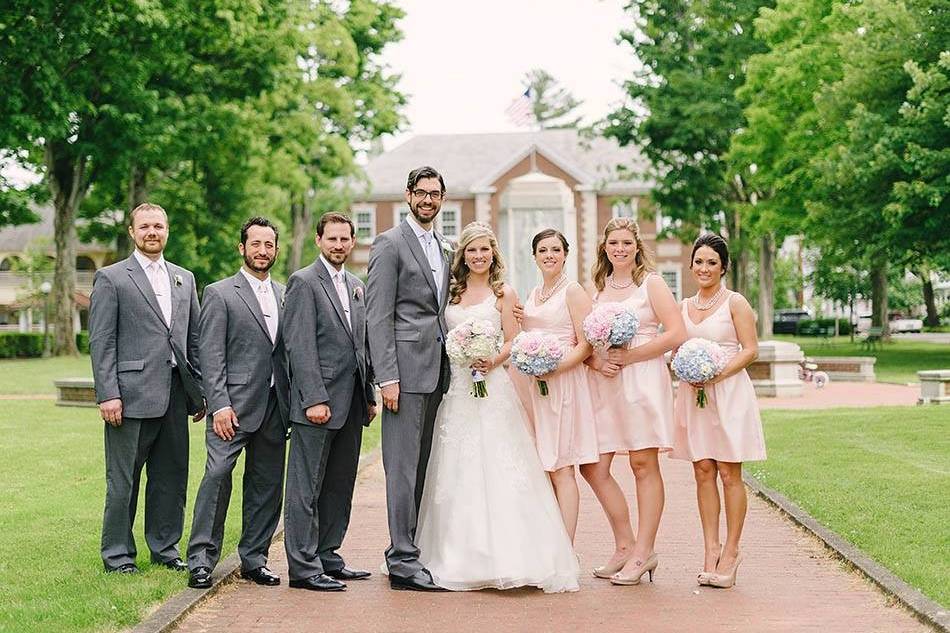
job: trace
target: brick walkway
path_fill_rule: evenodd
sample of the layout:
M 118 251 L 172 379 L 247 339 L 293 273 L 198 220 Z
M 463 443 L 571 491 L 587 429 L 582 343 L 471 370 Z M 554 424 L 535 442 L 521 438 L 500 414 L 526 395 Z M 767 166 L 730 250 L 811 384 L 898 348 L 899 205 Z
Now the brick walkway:
M 919 394 L 919 387 L 887 383 L 865 382 L 845 382 L 833 381 L 821 389 L 817 389 L 813 383 L 805 383 L 803 397 L 758 398 L 760 408 L 767 409 L 821 409 L 839 407 L 852 407 L 916 405 Z
M 756 497 L 751 497 L 744 539 L 745 558 L 734 590 L 699 588 L 694 581 L 703 552 L 689 464 L 663 458 L 662 463 L 667 489 L 667 504 L 657 544 L 660 561 L 654 584 L 619 588 L 585 573 L 580 593 L 547 595 L 535 590 L 492 591 L 430 594 L 392 591 L 377 572 L 370 581 L 352 582 L 344 594 L 320 594 L 287 588 L 283 543 L 277 543 L 271 551 L 271 567 L 284 577 L 284 585 L 269 590 L 241 580 L 231 584 L 185 619 L 179 631 L 282 632 L 326 631 L 359 633 L 505 631 L 643 631 L 647 633 L 671 631 L 928 631 L 906 611 L 888 604 L 887 597 L 827 554 L 822 546 Z M 382 466 L 378 463 L 364 471 L 358 484 L 350 532 L 343 551 L 350 566 L 378 570 L 387 541 Z M 577 547 L 585 570 L 605 560 L 612 551 L 612 540 L 600 508 L 584 483 Z M 618 460 L 613 468 L 628 495 L 634 490 L 631 472 Z

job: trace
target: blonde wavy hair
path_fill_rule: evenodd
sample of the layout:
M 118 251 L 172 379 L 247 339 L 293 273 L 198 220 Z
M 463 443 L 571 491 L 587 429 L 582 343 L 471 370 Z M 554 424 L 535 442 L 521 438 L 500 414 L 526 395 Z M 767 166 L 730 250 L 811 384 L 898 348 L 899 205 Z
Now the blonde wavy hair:
M 623 229 L 631 231 L 635 239 L 637 250 L 635 257 L 635 264 L 631 274 L 633 280 L 637 285 L 641 284 L 648 273 L 656 271 L 652 255 L 644 246 L 641 237 L 639 227 L 636 221 L 631 218 L 614 218 L 607 223 L 597 249 L 596 260 L 592 270 L 593 282 L 598 291 L 603 291 L 607 277 L 613 273 L 613 267 L 606 253 L 606 242 L 611 232 Z
M 449 289 L 450 295 L 449 303 L 456 304 L 460 302 L 461 296 L 467 288 L 467 283 L 470 270 L 465 262 L 465 248 L 476 239 L 488 238 L 492 251 L 492 263 L 490 267 L 488 283 L 495 296 L 501 298 L 503 294 L 505 266 L 496 237 L 489 225 L 485 223 L 476 221 L 469 224 L 464 228 L 459 238 L 458 248 L 456 249 L 451 267 L 452 278 Z

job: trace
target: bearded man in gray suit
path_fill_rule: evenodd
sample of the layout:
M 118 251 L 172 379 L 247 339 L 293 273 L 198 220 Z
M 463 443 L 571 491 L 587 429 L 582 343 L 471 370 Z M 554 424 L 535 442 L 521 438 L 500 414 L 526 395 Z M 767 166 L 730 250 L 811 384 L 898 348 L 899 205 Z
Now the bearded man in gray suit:
M 287 473 L 284 540 L 288 559 L 290 587 L 316 591 L 342 591 L 347 587 L 344 581 L 365 579 L 371 573 L 347 567 L 339 552 L 348 526 L 363 429 L 376 415 L 375 395 L 366 345 L 366 317 L 363 282 L 343 268 L 355 242 L 355 229 L 350 217 L 337 213 L 326 213 L 318 221 L 316 243 L 321 253 L 315 262 L 293 274 L 288 283 L 284 337 L 290 363 L 292 436 Z
M 187 415 L 191 412 L 197 420 L 205 414 L 198 366 L 198 327 L 199 307 L 193 273 L 164 260 L 163 251 L 169 235 L 166 211 L 155 204 L 143 203 L 131 211 L 129 233 L 136 245 L 131 257 L 96 271 L 91 299 L 89 323 L 91 356 L 97 401 L 105 426 L 106 494 L 101 545 L 101 557 L 107 572 L 138 573 L 132 527 L 135 517 L 141 471 L 146 466 L 148 475 L 145 493 L 145 536 L 153 562 L 181 572 L 187 570 L 176 547 L 182 535 L 189 460 Z
M 238 546 L 242 577 L 266 586 L 280 585 L 280 578 L 266 567 L 269 546 L 279 521 L 282 493 L 286 434 L 289 410 L 289 382 L 285 352 L 281 335 L 284 286 L 272 280 L 269 272 L 278 255 L 278 229 L 265 218 L 253 217 L 242 226 L 238 248 L 244 262 L 237 274 L 205 287 L 200 316 L 200 354 L 204 386 L 210 414 L 207 421 L 206 438 L 207 459 L 205 473 L 196 497 L 192 530 L 188 550 L 189 586 L 197 589 L 211 587 L 211 573 L 220 559 L 225 521 L 232 485 L 232 472 L 242 449 L 246 455 L 243 482 L 243 512 L 242 531 Z
M 431 167 L 420 167 L 409 173 L 405 195 L 411 213 L 403 223 L 379 235 L 372 246 L 368 269 L 368 320 L 370 353 L 384 404 L 382 427 L 382 453 L 386 478 L 388 519 L 391 543 L 385 554 L 392 588 L 427 591 L 441 590 L 419 561 L 419 550 L 414 540 L 436 414 L 449 382 L 449 365 L 445 350 L 446 325 L 444 315 L 449 285 L 449 246 L 432 225 L 440 210 L 445 188 L 442 176 Z

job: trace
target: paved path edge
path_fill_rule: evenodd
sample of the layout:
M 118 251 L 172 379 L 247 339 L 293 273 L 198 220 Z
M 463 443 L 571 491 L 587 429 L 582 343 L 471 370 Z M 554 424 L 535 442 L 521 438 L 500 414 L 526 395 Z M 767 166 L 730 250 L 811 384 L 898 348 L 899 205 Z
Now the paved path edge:
M 799 506 L 781 493 L 766 486 L 750 475 L 744 473 L 743 478 L 747 486 L 759 497 L 763 499 L 786 515 L 794 522 L 816 537 L 838 557 L 856 569 L 885 593 L 893 597 L 921 621 L 941 631 L 950 632 L 950 612 L 940 604 L 929 598 L 868 556 L 862 551 L 822 524 Z
M 186 588 L 168 599 L 136 626 L 131 629 L 132 633 L 165 633 L 173 630 L 182 619 L 197 607 L 215 595 L 222 587 L 238 578 L 240 567 L 239 555 L 235 552 L 217 565 L 212 576 L 212 587 L 205 589 Z M 378 447 L 359 457 L 358 472 L 378 462 L 381 457 L 381 451 Z M 274 536 L 275 540 L 281 537 L 283 532 L 283 524 L 282 519 Z

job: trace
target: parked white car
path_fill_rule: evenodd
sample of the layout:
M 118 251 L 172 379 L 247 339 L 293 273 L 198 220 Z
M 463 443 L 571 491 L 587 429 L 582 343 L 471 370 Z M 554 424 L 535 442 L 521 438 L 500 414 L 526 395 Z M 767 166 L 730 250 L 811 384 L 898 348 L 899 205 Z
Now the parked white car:
M 893 333 L 920 333 L 923 328 L 923 322 L 921 319 L 911 318 L 897 318 L 889 321 L 889 330 Z

